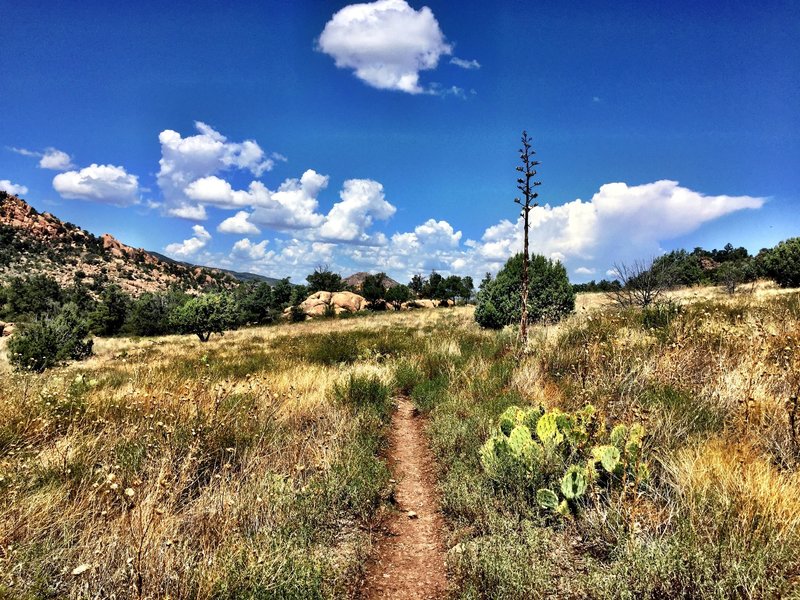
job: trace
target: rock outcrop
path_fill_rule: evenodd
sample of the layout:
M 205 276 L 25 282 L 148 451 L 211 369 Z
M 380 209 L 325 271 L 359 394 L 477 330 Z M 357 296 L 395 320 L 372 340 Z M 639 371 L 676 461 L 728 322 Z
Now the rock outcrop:
M 365 278 L 371 273 L 363 272 L 357 272 L 347 277 L 343 280 L 346 286 L 361 292 Z M 397 281 L 385 275 L 382 281 L 384 287 L 387 289 L 400 285 Z
M 399 310 L 409 310 L 425 308 L 435 308 L 444 306 L 451 307 L 455 305 L 454 300 L 444 300 L 420 299 L 415 299 L 402 303 Z
M 333 314 L 352 313 L 366 310 L 368 304 L 365 298 L 357 294 L 350 292 L 339 292 L 333 293 L 325 291 L 320 291 L 311 295 L 298 306 L 305 314 L 307 318 L 320 317 Z M 283 314 L 288 315 L 291 309 L 286 309 Z
M 345 313 L 354 313 L 363 311 L 370 307 L 370 303 L 362 296 L 349 291 L 331 293 L 326 291 L 320 291 L 311 295 L 297 306 L 308 319 Z M 427 299 L 417 299 L 402 303 L 398 306 L 380 301 L 381 306 L 380 310 L 407 310 L 436 308 L 442 306 L 453 306 L 454 302 L 450 300 L 442 301 Z M 284 312 L 284 317 L 289 318 L 292 308 L 287 308 Z
M 78 277 L 88 286 L 99 280 L 117 284 L 126 292 L 134 296 L 147 292 L 164 292 L 173 285 L 197 291 L 210 287 L 233 288 L 236 284 L 235 278 L 218 270 L 174 262 L 144 250 L 125 245 L 109 234 L 96 236 L 47 212 L 39 212 L 19 197 L 0 191 L 0 284 L 11 277 L 39 274 L 49 276 L 66 288 Z

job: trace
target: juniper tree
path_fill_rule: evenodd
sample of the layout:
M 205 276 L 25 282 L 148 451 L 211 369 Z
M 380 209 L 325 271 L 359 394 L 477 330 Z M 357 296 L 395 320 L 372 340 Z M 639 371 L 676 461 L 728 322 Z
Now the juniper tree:
M 535 168 L 541 162 L 531 158 L 536 154 L 531 145 L 531 139 L 524 130 L 521 138 L 522 146 L 519 150 L 522 165 L 516 167 L 517 172 L 523 175 L 517 179 L 517 188 L 522 192 L 523 198 L 516 197 L 515 202 L 521 205 L 521 216 L 523 217 L 524 237 L 523 262 L 521 294 L 521 300 L 522 304 L 520 326 L 520 339 L 524 348 L 527 344 L 528 336 L 529 254 L 529 216 L 530 210 L 538 205 L 537 199 L 538 193 L 534 191 L 542 182 L 533 180 L 537 172 Z

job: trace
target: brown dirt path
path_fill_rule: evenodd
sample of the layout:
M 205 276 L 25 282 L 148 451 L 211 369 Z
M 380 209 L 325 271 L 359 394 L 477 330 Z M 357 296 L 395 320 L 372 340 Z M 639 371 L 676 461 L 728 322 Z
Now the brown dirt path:
M 439 500 L 435 484 L 435 462 L 427 443 L 423 422 L 410 400 L 401 397 L 392 419 L 388 460 L 395 482 L 396 509 L 385 521 L 382 534 L 378 538 L 362 589 L 361 597 L 367 600 L 384 599 L 402 600 L 419 599 L 440 599 L 446 595 L 445 553 L 442 536 L 444 524 L 439 508 Z

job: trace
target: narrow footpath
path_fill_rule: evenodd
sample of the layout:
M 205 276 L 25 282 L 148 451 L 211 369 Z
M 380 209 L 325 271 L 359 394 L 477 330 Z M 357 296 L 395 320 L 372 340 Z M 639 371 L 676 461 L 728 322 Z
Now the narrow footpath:
M 401 397 L 392 419 L 388 461 L 395 483 L 396 509 L 387 517 L 375 546 L 373 555 L 362 589 L 361 597 L 367 600 L 384 599 L 408 600 L 415 599 L 439 599 L 446 595 L 445 553 L 442 535 L 444 524 L 439 508 L 439 500 L 435 483 L 435 463 L 427 442 L 422 418 L 418 416 L 412 402 Z

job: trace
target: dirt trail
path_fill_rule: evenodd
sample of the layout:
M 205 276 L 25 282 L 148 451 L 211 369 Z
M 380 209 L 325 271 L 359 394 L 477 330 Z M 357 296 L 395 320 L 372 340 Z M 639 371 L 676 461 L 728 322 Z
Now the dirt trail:
M 446 594 L 445 554 L 442 537 L 443 525 L 435 483 L 435 462 L 427 443 L 422 419 L 418 417 L 411 401 L 401 397 L 392 420 L 388 461 L 394 478 L 397 509 L 387 518 L 375 549 L 362 590 L 362 598 L 369 600 L 389 598 L 397 600 L 442 598 Z

